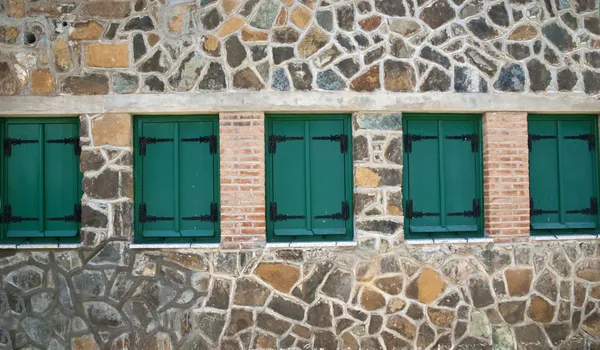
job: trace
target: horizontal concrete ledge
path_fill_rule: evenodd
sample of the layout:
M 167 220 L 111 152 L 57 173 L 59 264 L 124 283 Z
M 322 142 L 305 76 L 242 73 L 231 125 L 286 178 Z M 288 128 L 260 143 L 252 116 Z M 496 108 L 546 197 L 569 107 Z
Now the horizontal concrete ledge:
M 559 235 L 555 236 L 553 235 L 531 236 L 530 239 L 532 241 L 563 241 L 586 240 L 595 240 L 599 238 L 599 234 L 589 234 L 585 235 Z
M 266 243 L 265 248 L 269 249 L 286 248 L 315 248 L 338 247 L 356 247 L 358 244 L 354 241 L 341 241 L 337 242 L 301 242 L 279 243 Z
M 493 243 L 493 238 L 451 238 L 449 239 L 426 239 L 406 240 L 404 243 L 407 245 L 431 245 L 436 244 L 434 245 L 445 244 L 484 244 Z
M 18 245 L 12 244 L 0 244 L 0 250 L 15 249 L 21 249 L 19 250 L 28 249 L 37 249 L 41 250 L 46 249 L 54 249 L 52 250 L 61 249 L 77 249 L 82 246 L 79 244 L 60 244 L 55 243 L 51 244 L 22 244 Z
M 390 112 L 461 112 L 480 113 L 488 111 L 519 111 L 545 113 L 600 113 L 600 99 L 580 93 L 535 94 L 531 93 L 405 93 L 377 92 L 367 93 L 348 92 L 230 92 L 145 94 L 89 96 L 9 96 L 0 97 L 0 116 L 58 116 L 113 112 L 140 114 L 172 114 L 233 112 L 237 111 L 282 112 L 353 112 L 357 111 Z
M 195 243 L 187 244 L 170 244 L 166 243 L 164 244 L 130 244 L 129 247 L 131 249 L 216 249 L 220 248 L 220 244 L 216 243 L 212 244 L 199 244 Z

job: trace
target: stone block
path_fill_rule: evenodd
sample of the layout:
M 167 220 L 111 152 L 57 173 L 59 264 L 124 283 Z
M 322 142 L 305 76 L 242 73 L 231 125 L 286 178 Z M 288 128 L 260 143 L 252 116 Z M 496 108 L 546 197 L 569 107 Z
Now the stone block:
M 131 116 L 128 114 L 104 114 L 92 121 L 92 137 L 95 146 L 101 146 L 105 145 L 121 147 L 131 147 L 132 133 Z
M 119 43 L 98 43 L 90 44 L 85 46 L 85 61 L 88 66 L 100 68 L 127 68 L 129 65 L 129 43 L 125 42 Z
M 51 94 L 54 90 L 54 81 L 51 72 L 47 70 L 36 69 L 31 72 L 31 84 L 32 92 L 37 95 L 44 95 Z

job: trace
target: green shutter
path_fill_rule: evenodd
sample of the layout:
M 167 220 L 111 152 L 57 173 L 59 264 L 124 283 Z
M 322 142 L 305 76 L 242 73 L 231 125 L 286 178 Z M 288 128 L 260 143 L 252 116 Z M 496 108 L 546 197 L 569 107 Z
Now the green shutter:
M 217 147 L 217 123 L 215 118 L 205 117 L 167 118 L 150 118 L 140 117 L 137 124 L 136 135 L 136 223 L 137 239 L 152 242 L 168 239 L 169 242 L 211 242 L 217 239 L 218 224 Z
M 416 115 L 404 117 L 404 153 L 405 157 L 404 182 L 404 194 L 405 230 L 409 238 L 468 236 L 480 235 L 482 231 L 481 218 L 482 203 L 481 184 L 480 122 L 478 118 L 467 116 L 424 116 Z
M 267 236 L 270 241 L 306 241 L 329 240 L 347 240 L 352 238 L 351 196 L 352 190 L 351 173 L 349 117 L 343 116 L 327 116 L 309 117 L 273 116 L 267 120 L 267 181 L 268 215 Z

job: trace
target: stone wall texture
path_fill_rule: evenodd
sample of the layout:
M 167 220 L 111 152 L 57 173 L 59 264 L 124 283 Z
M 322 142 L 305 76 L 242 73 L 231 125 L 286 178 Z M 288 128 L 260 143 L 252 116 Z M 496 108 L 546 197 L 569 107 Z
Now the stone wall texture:
M 600 94 L 600 23 L 597 0 L 209 0 L 114 0 L 100 1 L 0 0 L 0 95 L 115 94 L 244 90 L 306 91 L 310 90 L 331 91 L 453 92 L 470 93 L 504 92 L 529 93 L 550 92 Z

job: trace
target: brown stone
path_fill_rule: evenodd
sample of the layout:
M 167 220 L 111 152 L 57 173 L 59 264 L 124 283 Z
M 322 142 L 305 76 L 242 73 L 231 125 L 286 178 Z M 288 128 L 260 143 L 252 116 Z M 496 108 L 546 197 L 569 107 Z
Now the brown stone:
M 78 23 L 74 25 L 73 30 L 70 35 L 70 39 L 75 41 L 84 40 L 98 40 L 101 36 L 103 32 L 103 27 L 99 23 L 92 21 L 82 23 Z
M 266 334 L 261 333 L 256 336 L 254 343 L 253 349 L 257 349 L 272 350 L 277 348 L 277 340 L 274 336 Z
M 268 33 L 260 31 L 252 30 L 247 28 L 243 28 L 242 33 L 242 40 L 247 41 L 264 41 L 268 40 Z
M 244 68 L 234 74 L 233 79 L 233 84 L 234 88 L 240 89 L 253 90 L 261 90 L 264 86 L 256 74 L 252 69 L 248 68 Z
M 384 86 L 386 90 L 395 92 L 406 91 L 414 91 L 416 84 L 416 76 L 414 68 L 408 63 L 400 61 L 388 60 L 384 64 Z
M 19 28 L 15 27 L 6 27 L 0 26 L 0 43 L 2 43 L 15 44 L 20 32 L 19 33 Z
M 375 65 L 370 68 L 364 73 L 356 78 L 351 82 L 351 89 L 355 91 L 362 92 L 371 92 L 376 90 L 380 88 L 379 69 L 379 65 Z
M 546 325 L 544 328 L 548 337 L 555 346 L 557 346 L 564 342 L 571 334 L 571 325 L 567 323 L 559 324 Z
M 153 47 L 160 41 L 161 37 L 158 35 L 154 33 L 149 33 L 147 37 L 148 42 L 151 47 Z
M 224 37 L 239 30 L 245 23 L 244 19 L 240 17 L 236 16 L 231 18 L 222 25 L 218 32 L 219 36 Z
M 129 16 L 131 12 L 130 1 L 90 1 L 85 3 L 80 12 L 82 17 L 96 17 L 106 19 L 121 19 L 125 18 Z
M 21 86 L 18 79 L 12 73 L 10 64 L 7 62 L 0 61 L 0 95 L 14 95 L 20 93 Z
M 505 271 L 505 276 L 507 283 L 509 294 L 511 297 L 527 295 L 530 291 L 533 274 L 532 269 L 509 269 Z
M 534 295 L 531 299 L 529 308 L 527 312 L 530 318 L 537 322 L 546 323 L 552 322 L 554 314 L 554 307 L 542 297 Z
M 292 329 L 292 332 L 297 335 L 306 339 L 308 339 L 310 336 L 310 329 L 309 329 L 306 327 L 299 325 L 294 325 Z
M 220 50 L 220 43 L 216 36 L 215 36 L 211 34 L 204 37 L 203 44 L 204 51 L 213 56 L 217 56 L 219 54 Z
M 94 145 L 97 146 L 107 145 L 114 146 L 131 147 L 131 141 L 132 128 L 131 123 L 131 116 L 128 114 L 105 114 L 100 117 L 93 120 L 92 123 L 92 134 Z
M 418 294 L 417 300 L 423 303 L 428 304 L 436 299 L 444 292 L 446 285 L 441 276 L 434 270 L 430 268 L 424 268 L 417 280 Z
M 590 335 L 594 337 L 600 337 L 600 312 L 596 311 L 585 319 L 581 326 L 584 331 Z
M 108 94 L 109 90 L 109 80 L 107 76 L 103 74 L 86 74 L 88 75 L 76 76 L 70 76 L 64 79 L 61 86 L 62 92 L 78 95 L 99 95 Z
M 384 297 L 379 293 L 369 288 L 365 288 L 362 293 L 361 298 L 361 304 L 364 309 L 370 311 L 377 310 L 382 308 L 386 305 L 386 301 Z
M 524 320 L 524 314 L 526 306 L 526 301 L 511 301 L 507 302 L 499 303 L 498 307 L 500 313 L 505 321 L 510 324 L 521 322 Z
M 91 67 L 106 68 L 127 68 L 129 65 L 129 46 L 128 42 L 123 42 L 119 43 L 98 43 L 90 44 L 85 46 L 85 54 L 86 64 Z
M 341 336 L 342 344 L 342 349 L 345 350 L 358 350 L 361 348 L 360 347 L 357 340 L 356 339 L 351 333 L 347 332 Z
M 54 50 L 56 69 L 60 72 L 65 72 L 70 70 L 73 65 L 72 61 L 71 50 L 67 42 L 59 39 L 55 41 L 54 46 Z
M 600 259 L 593 260 L 589 260 L 585 260 L 578 264 L 576 270 L 576 275 L 581 278 L 591 282 L 600 282 Z
M 452 310 L 433 308 L 429 307 L 427 310 L 427 314 L 432 323 L 437 326 L 443 328 L 452 328 L 452 323 L 454 320 L 454 313 Z
M 372 16 L 367 18 L 363 19 L 358 22 L 361 28 L 366 31 L 369 32 L 374 30 L 379 27 L 383 19 L 379 16 Z
M 25 5 L 23 0 L 8 0 L 8 15 L 9 17 L 18 18 L 23 18 L 25 15 Z
M 235 10 L 239 3 L 239 0 L 221 0 L 220 3 L 225 13 L 226 14 L 230 14 Z
M 293 10 L 291 14 L 291 20 L 295 25 L 301 29 L 305 29 L 308 25 L 312 18 L 312 12 L 307 8 L 303 6 L 299 6 Z
M 287 24 L 288 12 L 289 11 L 285 8 L 281 8 L 276 20 L 276 25 L 279 26 L 283 26 Z
M 256 275 L 279 291 L 285 293 L 289 293 L 291 289 L 298 280 L 300 276 L 300 270 L 297 266 L 279 263 L 261 263 L 255 270 Z
M 595 286 L 590 288 L 590 294 L 589 292 L 590 297 L 596 299 L 600 299 L 600 286 Z
M 266 300 L 270 293 L 268 289 L 254 280 L 247 278 L 241 278 L 236 281 L 236 288 L 235 288 L 233 301 L 234 305 L 251 306 L 260 306 L 264 305 Z
M 190 9 L 185 5 L 183 6 L 178 6 L 171 10 L 174 15 L 168 19 L 168 26 L 170 33 L 181 34 L 183 30 L 184 24 L 187 18 L 187 13 Z
M 315 26 L 309 30 L 299 43 L 298 48 L 298 53 L 299 57 L 303 58 L 307 58 L 311 56 L 322 48 L 328 43 L 329 39 L 329 35 L 325 31 Z
M 188 269 L 199 271 L 208 271 L 208 263 L 200 254 L 187 253 L 173 252 L 169 252 L 164 255 L 164 259 L 178 264 Z
M 369 187 L 374 188 L 379 186 L 380 178 L 379 174 L 371 169 L 367 168 L 359 168 L 361 167 L 355 169 L 355 186 L 360 187 Z
M 380 278 L 375 281 L 375 285 L 380 289 L 385 292 L 392 295 L 397 295 L 401 293 L 403 285 L 403 276 L 392 276 L 390 277 L 384 277 Z
M 71 341 L 71 349 L 74 350 L 91 350 L 98 349 L 97 343 L 95 342 L 94 337 L 90 335 L 85 335 L 87 336 L 83 336 L 72 338 Z
M 393 315 L 387 320 L 386 327 L 399 333 L 399 334 L 407 339 L 412 340 L 416 337 L 416 327 L 413 322 L 403 316 L 399 315 Z
M 37 95 L 46 95 L 52 93 L 54 90 L 54 84 L 53 79 L 51 73 L 47 70 L 41 70 L 37 69 L 32 71 L 31 74 L 32 92 Z
M 530 25 L 522 25 L 513 30 L 510 34 L 508 38 L 510 40 L 521 41 L 525 41 L 530 40 L 534 38 L 538 35 L 537 29 L 534 27 Z

